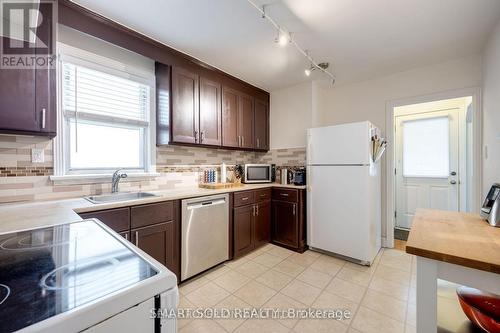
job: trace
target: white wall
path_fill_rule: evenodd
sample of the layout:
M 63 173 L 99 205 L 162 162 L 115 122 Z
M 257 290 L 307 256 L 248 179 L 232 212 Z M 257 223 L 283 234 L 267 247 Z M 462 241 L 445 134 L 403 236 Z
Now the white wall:
M 393 100 L 431 94 L 450 90 L 481 85 L 481 55 L 477 55 L 430 66 L 422 67 L 367 81 L 345 85 L 335 86 L 325 93 L 325 107 L 322 111 L 323 125 L 329 125 L 356 121 L 369 120 L 385 131 L 386 102 Z
M 493 182 L 500 182 L 500 22 L 490 37 L 484 52 L 483 64 L 483 144 L 487 150 L 487 154 L 484 155 L 483 168 L 483 193 L 485 194 Z
M 270 140 L 271 149 L 305 147 L 306 143 L 306 129 L 312 126 L 312 90 L 310 82 L 309 82 L 271 92 L 270 97 L 270 130 L 271 142 Z

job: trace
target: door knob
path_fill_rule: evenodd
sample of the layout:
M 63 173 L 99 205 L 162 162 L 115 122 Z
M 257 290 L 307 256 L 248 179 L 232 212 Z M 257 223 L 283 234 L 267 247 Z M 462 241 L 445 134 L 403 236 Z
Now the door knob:
M 455 180 L 451 180 L 450 183 L 450 184 L 455 185 L 457 182 Z

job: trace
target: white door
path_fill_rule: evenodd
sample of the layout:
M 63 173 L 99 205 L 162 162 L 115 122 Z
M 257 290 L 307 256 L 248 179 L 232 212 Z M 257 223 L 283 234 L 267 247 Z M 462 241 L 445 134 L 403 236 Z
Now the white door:
M 411 228 L 412 219 L 417 208 L 426 208 L 455 211 L 459 210 L 459 164 L 458 147 L 459 143 L 458 132 L 458 119 L 459 115 L 458 108 L 415 115 L 396 116 L 396 227 Z

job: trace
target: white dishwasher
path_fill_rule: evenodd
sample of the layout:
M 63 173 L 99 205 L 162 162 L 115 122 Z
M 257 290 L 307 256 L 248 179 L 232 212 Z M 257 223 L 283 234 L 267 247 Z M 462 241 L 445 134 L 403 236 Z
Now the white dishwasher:
M 229 259 L 229 194 L 223 194 L 182 200 L 182 229 L 181 252 L 181 281 L 182 281 Z

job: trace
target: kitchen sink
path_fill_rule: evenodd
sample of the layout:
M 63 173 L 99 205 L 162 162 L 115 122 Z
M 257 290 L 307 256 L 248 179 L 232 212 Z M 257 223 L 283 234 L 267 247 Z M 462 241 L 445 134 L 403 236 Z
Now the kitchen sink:
M 95 204 L 113 202 L 133 200 L 152 197 L 157 197 L 158 195 L 152 193 L 144 192 L 135 192 L 133 193 L 121 193 L 107 194 L 92 196 L 85 197 L 85 199 Z

